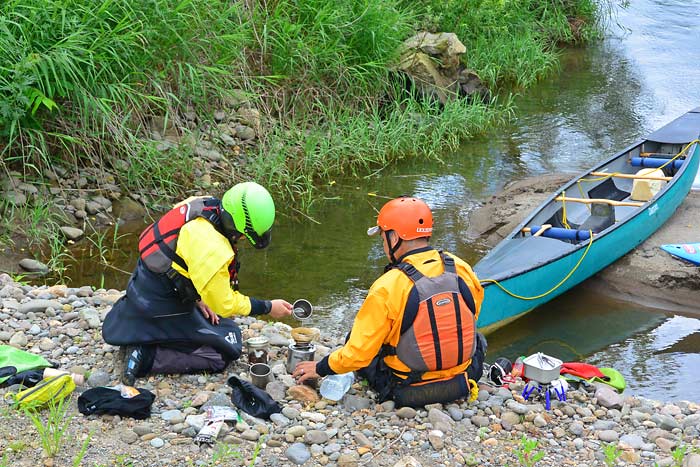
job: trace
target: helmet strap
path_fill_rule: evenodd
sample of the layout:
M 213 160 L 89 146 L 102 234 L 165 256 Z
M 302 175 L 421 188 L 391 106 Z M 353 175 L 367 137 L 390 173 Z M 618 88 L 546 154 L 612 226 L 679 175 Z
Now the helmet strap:
M 386 240 L 389 252 L 390 260 L 390 265 L 394 265 L 398 263 L 398 261 L 395 255 L 396 251 L 398 250 L 401 245 L 403 240 L 398 236 L 398 240 L 394 246 L 392 246 L 390 240 L 389 231 L 383 231 Z

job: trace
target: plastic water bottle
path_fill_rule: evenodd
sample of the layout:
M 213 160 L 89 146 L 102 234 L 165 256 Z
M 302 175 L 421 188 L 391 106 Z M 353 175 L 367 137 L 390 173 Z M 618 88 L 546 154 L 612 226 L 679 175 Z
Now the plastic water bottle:
M 351 371 L 350 373 L 331 375 L 325 377 L 322 382 L 320 388 L 320 393 L 325 398 L 334 401 L 339 401 L 349 389 L 354 381 L 354 375 Z
M 518 377 L 522 378 L 523 377 L 524 367 L 524 363 L 523 363 L 525 356 L 521 356 L 517 358 L 512 367 L 511 373 L 512 377 L 516 378 Z

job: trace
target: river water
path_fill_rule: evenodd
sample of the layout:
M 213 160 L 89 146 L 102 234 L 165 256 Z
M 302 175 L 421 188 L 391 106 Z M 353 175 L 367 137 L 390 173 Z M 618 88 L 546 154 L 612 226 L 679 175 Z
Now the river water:
M 483 245 L 463 238 L 470 211 L 510 181 L 553 172 L 580 172 L 692 108 L 700 106 L 700 0 L 678 1 L 637 0 L 624 10 L 619 11 L 604 40 L 583 49 L 570 49 L 562 52 L 561 71 L 515 99 L 517 107 L 516 117 L 508 126 L 466 143 L 441 161 L 407 161 L 364 177 L 340 177 L 323 189 L 308 217 L 285 211 L 278 213 L 271 246 L 264 252 L 242 247 L 241 285 L 244 293 L 262 298 L 309 299 L 316 307 L 309 324 L 337 334 L 346 332 L 371 283 L 380 275 L 386 261 L 379 240 L 366 237 L 366 228 L 374 223 L 377 209 L 388 199 L 405 193 L 421 197 L 433 208 L 436 222 L 433 244 L 456 253 L 473 265 L 485 252 Z M 539 350 L 567 361 L 581 361 L 617 368 L 627 378 L 628 393 L 664 400 L 700 400 L 700 372 L 691 370 L 700 368 L 700 319 L 590 294 L 585 283 L 489 337 L 489 362 L 499 356 L 513 358 Z M 67 273 L 76 285 L 90 284 L 124 289 L 128 276 L 82 257 Z M 129 271 L 134 267 L 136 234 L 143 225 L 120 226 L 112 263 L 116 267 Z

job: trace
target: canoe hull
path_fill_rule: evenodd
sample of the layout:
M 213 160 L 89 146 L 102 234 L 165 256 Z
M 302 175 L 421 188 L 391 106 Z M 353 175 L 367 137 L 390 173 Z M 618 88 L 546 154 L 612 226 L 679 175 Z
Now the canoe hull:
M 484 282 L 485 296 L 478 325 L 481 330 L 487 333 L 510 322 L 567 291 L 600 271 L 633 249 L 648 238 L 671 216 L 684 200 L 690 190 L 698 169 L 700 157 L 700 145 L 695 145 L 686 159 L 686 166 L 659 196 L 641 207 L 632 216 L 595 236 L 591 245 L 588 240 L 582 242 L 571 251 L 516 274 L 506 274 L 507 277 L 497 277 L 498 283 Z M 503 243 L 514 242 L 519 232 L 533 219 L 534 215 L 516 228 L 513 233 L 493 250 L 500 249 L 503 256 Z M 554 196 L 538 208 L 538 212 L 552 203 Z M 504 291 L 498 284 L 513 294 L 532 299 L 517 298 Z M 481 280 L 487 279 L 479 274 L 480 262 L 474 267 Z M 524 243 L 523 248 L 532 248 L 535 244 L 529 245 Z

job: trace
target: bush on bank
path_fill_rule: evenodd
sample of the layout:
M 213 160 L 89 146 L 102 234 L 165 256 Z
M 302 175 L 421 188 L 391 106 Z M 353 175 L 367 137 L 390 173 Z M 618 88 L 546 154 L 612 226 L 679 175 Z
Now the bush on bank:
M 221 174 L 224 178 L 252 176 L 298 202 L 309 203 L 311 189 L 319 180 L 347 170 L 363 170 L 407 155 L 433 155 L 456 145 L 459 139 L 483 130 L 504 116 L 503 107 L 456 100 L 444 107 L 416 101 L 391 81 L 388 70 L 402 42 L 420 29 L 456 32 L 467 47 L 466 63 L 495 89 L 499 85 L 527 86 L 556 65 L 555 43 L 589 38 L 598 13 L 594 0 L 277 0 L 264 1 L 180 0 L 6 0 L 0 10 L 0 149 L 3 170 L 20 170 L 25 178 L 38 179 L 54 164 L 77 168 L 91 166 L 110 168 L 124 187 L 174 196 L 188 186 L 185 171 L 192 169 L 187 149 L 159 155 L 150 139 L 149 123 L 154 116 L 180 122 L 184 111 L 193 110 L 200 119 L 208 119 L 224 100 L 242 92 L 263 115 L 263 127 L 257 146 L 249 148 L 247 173 Z M 128 168 L 118 160 L 139 160 Z

